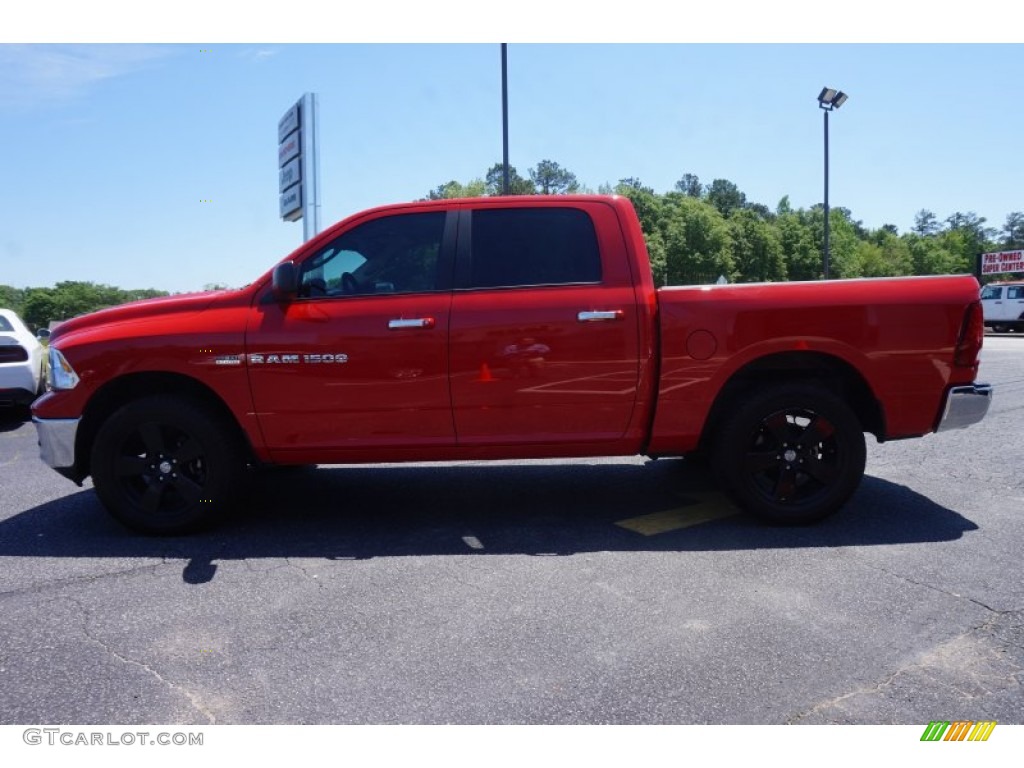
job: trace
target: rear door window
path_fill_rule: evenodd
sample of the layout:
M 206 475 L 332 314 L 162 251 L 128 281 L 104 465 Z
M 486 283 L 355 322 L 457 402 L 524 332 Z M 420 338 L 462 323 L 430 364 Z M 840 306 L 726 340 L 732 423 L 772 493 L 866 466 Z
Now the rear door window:
M 471 228 L 471 258 L 468 273 L 462 275 L 460 288 L 488 288 L 600 283 L 602 278 L 600 252 L 593 223 L 586 211 L 565 207 L 540 207 L 516 209 L 480 209 L 472 211 Z

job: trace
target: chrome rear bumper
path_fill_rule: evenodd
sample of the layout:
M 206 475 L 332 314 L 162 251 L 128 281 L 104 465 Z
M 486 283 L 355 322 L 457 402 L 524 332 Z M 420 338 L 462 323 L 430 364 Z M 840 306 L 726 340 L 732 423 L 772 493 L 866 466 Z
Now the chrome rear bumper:
M 988 411 L 993 396 L 994 388 L 988 384 L 972 384 L 964 386 L 956 386 L 947 391 L 946 400 L 941 419 L 937 428 L 937 432 L 967 427 L 982 420 Z

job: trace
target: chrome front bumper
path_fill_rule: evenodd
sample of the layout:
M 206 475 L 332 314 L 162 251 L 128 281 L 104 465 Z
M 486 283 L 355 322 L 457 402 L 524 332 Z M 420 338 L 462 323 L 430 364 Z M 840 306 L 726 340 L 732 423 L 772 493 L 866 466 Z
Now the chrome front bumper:
M 993 396 L 994 388 L 988 384 L 973 384 L 964 386 L 955 386 L 948 391 L 941 419 L 937 428 L 937 432 L 967 427 L 982 420 L 988 411 Z
M 33 421 L 36 426 L 41 459 L 48 465 L 62 474 L 68 474 L 64 470 L 71 470 L 75 465 L 75 449 L 76 437 L 80 419 L 40 419 L 33 416 Z

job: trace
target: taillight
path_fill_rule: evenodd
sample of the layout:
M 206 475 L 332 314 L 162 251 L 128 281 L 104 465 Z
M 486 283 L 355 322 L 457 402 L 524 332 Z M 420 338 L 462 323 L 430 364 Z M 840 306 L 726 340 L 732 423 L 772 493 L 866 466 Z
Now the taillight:
M 974 367 L 978 362 L 978 357 L 983 344 L 984 332 L 983 314 L 980 302 L 973 302 L 966 310 L 955 352 L 954 362 L 957 367 Z
M 28 354 L 26 349 L 17 345 L 0 346 L 0 363 L 8 363 L 23 362 L 29 359 Z

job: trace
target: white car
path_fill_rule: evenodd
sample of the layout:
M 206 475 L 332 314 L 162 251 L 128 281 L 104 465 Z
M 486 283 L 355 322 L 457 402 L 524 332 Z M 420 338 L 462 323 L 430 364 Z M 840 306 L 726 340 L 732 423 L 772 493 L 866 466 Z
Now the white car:
M 1024 283 L 992 283 L 982 288 L 981 297 L 985 326 L 991 327 L 994 332 L 1003 332 L 1016 330 L 1024 332 Z
M 45 388 L 43 347 L 14 312 L 6 309 L 0 309 L 0 407 L 30 404 Z

